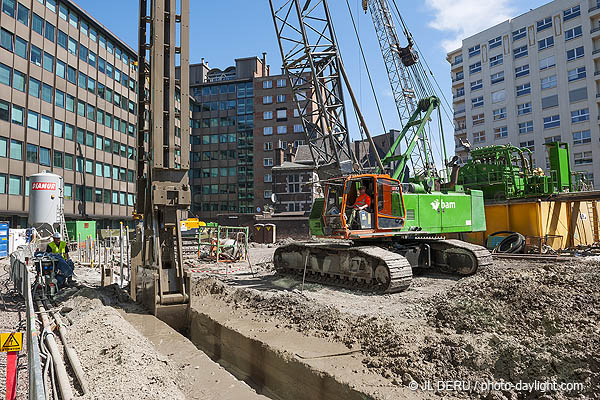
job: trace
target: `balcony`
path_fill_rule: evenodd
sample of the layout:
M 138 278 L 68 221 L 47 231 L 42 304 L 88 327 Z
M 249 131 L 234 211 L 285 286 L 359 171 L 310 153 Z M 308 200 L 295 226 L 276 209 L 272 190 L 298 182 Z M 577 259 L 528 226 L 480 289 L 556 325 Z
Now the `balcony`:
M 457 110 L 454 111 L 454 115 L 455 117 L 461 114 L 464 114 L 466 110 L 465 109 L 465 108 Z
M 593 50 L 592 54 L 595 55 L 599 54 L 600 52 L 600 48 L 598 49 Z
M 588 12 L 589 14 L 594 13 L 594 14 L 600 11 L 600 2 L 597 2 L 596 5 L 593 6 L 588 9 Z
M 591 34 L 593 34 L 597 32 L 600 32 L 600 26 L 599 26 L 592 28 L 590 31 Z M 595 34 L 594 36 L 596 36 Z

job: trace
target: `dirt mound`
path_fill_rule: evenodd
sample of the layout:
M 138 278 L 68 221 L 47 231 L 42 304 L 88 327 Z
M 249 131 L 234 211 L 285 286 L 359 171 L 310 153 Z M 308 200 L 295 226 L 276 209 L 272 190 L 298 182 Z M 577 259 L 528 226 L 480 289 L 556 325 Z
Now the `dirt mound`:
M 167 392 L 170 399 L 182 399 L 186 398 L 173 381 L 177 373 L 168 358 L 159 354 L 148 340 L 120 316 L 118 311 L 104 304 L 102 300 L 115 301 L 109 287 L 105 293 L 88 288 L 78 290 L 71 299 L 64 303 L 63 310 L 70 311 L 65 314 L 66 318 L 72 324 L 68 327 L 69 337 L 78 338 L 71 341 L 81 361 L 89 386 L 90 394 L 77 398 L 88 399 L 164 399 Z
M 474 276 L 457 281 L 447 290 L 422 302 L 423 315 L 400 322 L 396 319 L 366 314 L 358 316 L 340 312 L 335 302 L 324 304 L 313 301 L 297 291 L 271 292 L 245 288 L 234 289 L 215 279 L 195 280 L 194 295 L 215 295 L 233 307 L 248 309 L 258 318 L 298 330 L 303 333 L 342 342 L 350 348 L 362 348 L 363 364 L 398 385 L 407 385 L 412 381 L 422 384 L 453 380 L 469 382 L 532 382 L 584 383 L 583 391 L 550 391 L 538 388 L 528 392 L 511 389 L 456 392 L 433 391 L 439 395 L 458 397 L 505 399 L 520 398 L 600 398 L 600 271 L 598 262 L 582 262 L 571 265 L 533 265 L 510 267 L 500 262 L 496 267 L 486 269 Z

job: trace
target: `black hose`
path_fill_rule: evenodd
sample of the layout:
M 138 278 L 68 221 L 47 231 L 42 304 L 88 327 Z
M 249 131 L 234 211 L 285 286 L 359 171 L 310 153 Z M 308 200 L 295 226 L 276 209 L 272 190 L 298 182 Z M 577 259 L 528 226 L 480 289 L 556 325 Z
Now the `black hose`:
M 498 253 L 513 254 L 520 253 L 524 250 L 526 242 L 525 237 L 519 233 L 515 232 L 506 237 L 497 245 L 493 251 L 494 253 Z

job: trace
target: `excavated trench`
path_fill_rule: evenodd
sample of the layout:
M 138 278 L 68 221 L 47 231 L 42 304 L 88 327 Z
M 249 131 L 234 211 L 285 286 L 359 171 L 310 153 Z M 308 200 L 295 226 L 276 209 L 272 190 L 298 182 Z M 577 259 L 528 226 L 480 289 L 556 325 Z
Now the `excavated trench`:
M 342 364 L 346 367 L 350 355 L 347 348 L 312 338 L 301 337 L 293 332 L 283 334 L 279 328 L 271 329 L 263 323 L 249 319 L 232 319 L 227 309 L 204 304 L 190 310 L 188 321 L 188 337 L 197 347 L 239 379 L 245 382 L 260 394 L 275 399 L 295 399 L 362 400 L 372 397 L 354 388 L 340 376 L 339 359 L 332 358 L 343 358 Z M 358 360 L 353 360 L 349 363 L 360 367 Z

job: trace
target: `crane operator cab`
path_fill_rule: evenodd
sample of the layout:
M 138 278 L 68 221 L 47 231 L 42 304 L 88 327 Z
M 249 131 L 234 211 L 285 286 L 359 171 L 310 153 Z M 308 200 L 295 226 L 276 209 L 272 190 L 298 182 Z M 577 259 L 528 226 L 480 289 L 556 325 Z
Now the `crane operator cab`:
M 400 182 L 385 175 L 361 175 L 336 179 L 325 184 L 326 197 L 323 218 L 325 234 L 347 239 L 358 234 L 362 237 L 373 233 L 400 230 L 404 227 L 405 212 Z

